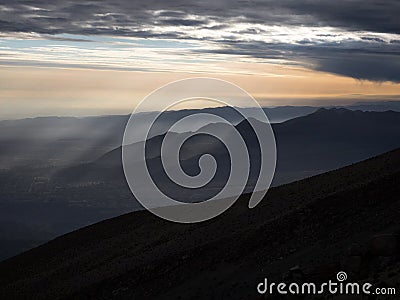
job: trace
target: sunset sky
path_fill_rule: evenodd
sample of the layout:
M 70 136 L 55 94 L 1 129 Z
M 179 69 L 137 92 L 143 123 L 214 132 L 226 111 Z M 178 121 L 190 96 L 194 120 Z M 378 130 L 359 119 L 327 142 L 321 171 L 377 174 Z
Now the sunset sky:
M 203 1 L 70 1 L 27 1 L 0 0 L 0 119 L 53 115 L 76 115 L 121 114 L 130 113 L 138 102 L 153 90 L 171 81 L 190 77 L 207 76 L 228 80 L 245 89 L 264 106 L 289 105 L 339 105 L 361 101 L 399 100 L 400 90 L 400 1 L 289 1 L 225 0 Z

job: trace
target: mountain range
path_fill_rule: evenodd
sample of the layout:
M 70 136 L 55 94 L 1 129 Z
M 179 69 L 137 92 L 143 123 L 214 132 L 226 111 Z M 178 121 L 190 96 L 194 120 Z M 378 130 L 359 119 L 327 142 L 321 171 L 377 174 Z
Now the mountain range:
M 400 226 L 399 222 L 400 204 L 400 148 L 359 163 L 297 182 L 270 189 L 261 204 L 252 210 L 247 207 L 248 195 L 243 195 L 227 212 L 212 220 L 197 224 L 178 224 L 163 220 L 146 211 L 135 212 L 101 222 L 57 238 L 43 245 L 0 263 L 0 294 L 7 299 L 47 299 L 176 299 L 180 298 L 201 299 L 239 299 L 260 298 L 255 287 L 266 277 L 271 281 L 293 281 L 300 276 L 309 282 L 324 282 L 330 279 L 335 280 L 337 271 L 346 271 L 351 282 L 366 281 L 378 287 L 397 287 L 400 282 L 400 261 L 398 257 Z
M 78 131 L 79 138 L 69 126 L 65 138 L 69 137 L 66 141 L 56 140 L 59 127 L 46 122 L 46 131 L 51 138 L 39 141 L 38 148 L 30 148 L 29 138 L 20 150 L 25 155 L 35 152 L 43 157 L 43 161 L 31 161 L 32 157 L 26 158 L 29 163 L 0 170 L 0 259 L 6 258 L 41 244 L 57 236 L 102 220 L 143 208 L 134 198 L 127 185 L 122 171 L 120 141 L 122 134 L 118 128 L 123 128 L 123 121 L 117 126 L 100 126 L 104 122 L 100 122 L 98 126 L 81 128 L 94 128 L 93 131 Z M 334 109 L 320 109 L 308 115 L 299 117 L 280 123 L 272 124 L 276 139 L 278 154 L 277 166 L 273 186 L 277 186 L 339 168 L 400 147 L 400 113 L 391 111 L 379 112 L 365 112 L 336 108 Z M 198 192 L 184 190 L 171 186 L 161 168 L 159 150 L 164 135 L 157 135 L 147 141 L 149 148 L 148 156 L 153 174 L 158 178 L 160 186 L 171 195 L 182 201 L 200 201 L 215 194 L 225 182 L 229 167 L 228 157 L 221 144 L 214 140 L 204 136 L 193 139 L 183 147 L 181 163 L 185 171 L 194 176 L 198 171 L 198 159 L 200 155 L 210 151 L 220 163 L 219 173 L 205 190 Z M 260 155 L 257 141 L 247 121 L 241 121 L 236 126 L 243 136 L 248 146 L 252 166 L 248 183 L 245 192 L 250 192 L 257 176 Z M 220 123 L 207 124 L 215 131 L 224 130 Z M 35 127 L 28 122 L 29 126 L 17 126 L 21 133 Z M 18 157 L 18 149 L 13 149 L 10 145 L 10 155 L 14 158 Z M 64 154 L 68 154 L 68 159 L 57 163 L 50 159 L 63 159 Z M 40 137 L 40 126 L 31 132 Z M 17 128 L 11 126 L 8 136 Z M 0 158 L 10 162 L 6 154 Z M 187 134 L 178 131 L 175 136 Z M 84 135 L 89 135 L 92 139 L 86 140 Z M 104 117 L 106 121 L 113 117 Z
M 121 145 L 123 134 L 129 115 L 115 115 L 113 116 L 76 117 L 41 117 L 17 120 L 6 120 L 0 121 L 0 164 L 2 169 L 7 169 L 17 166 L 41 166 L 46 165 L 65 166 L 79 163 L 88 162 Z M 169 127 L 177 121 L 186 116 L 197 113 L 211 113 L 224 117 L 233 124 L 239 124 L 244 119 L 233 108 L 225 107 L 192 109 L 164 112 L 158 119 L 152 131 L 154 136 L 164 134 Z M 280 106 L 276 107 L 267 107 L 263 108 L 271 123 L 279 123 L 315 112 L 322 107 L 310 106 Z M 382 102 L 374 102 L 358 103 L 341 107 L 351 110 L 374 111 L 385 111 L 389 110 L 400 111 L 400 101 L 386 101 Z M 147 125 L 146 121 L 149 114 L 154 115 L 159 112 L 137 113 L 134 117 L 139 119 L 143 126 Z M 250 118 L 254 115 L 254 108 L 244 109 Z M 335 108 L 328 105 L 327 108 Z
M 338 168 L 356 162 L 363 160 L 400 146 L 400 112 L 371 112 L 353 111 L 341 108 L 326 109 L 322 108 L 308 115 L 272 125 L 276 141 L 278 156 L 276 174 L 274 180 L 274 185 L 279 185 Z M 121 147 L 118 147 L 90 163 L 63 169 L 59 175 L 69 181 L 75 182 L 124 181 L 124 175 L 122 170 Z M 212 137 L 202 137 L 190 141 L 187 146 L 183 145 L 180 153 L 181 157 L 181 163 L 188 173 L 198 174 L 198 158 L 205 153 L 211 153 L 220 163 L 219 170 L 222 175 L 216 178 L 216 182 L 212 187 L 222 185 L 225 180 L 230 168 L 229 158 L 223 145 Z M 235 127 L 244 139 L 250 154 L 250 159 L 252 166 L 249 186 L 254 183 L 258 175 L 257 168 L 260 162 L 260 155 L 258 141 L 249 123 L 245 119 Z M 161 146 L 165 135 L 158 135 L 146 141 L 147 157 L 150 171 L 155 176 L 156 181 L 170 184 L 163 172 L 161 161 Z M 215 123 L 205 126 L 212 132 L 217 132 L 228 139 L 232 136 L 231 128 L 219 123 Z M 139 153 L 144 144 L 140 142 L 128 147 L 135 148 L 131 151 Z

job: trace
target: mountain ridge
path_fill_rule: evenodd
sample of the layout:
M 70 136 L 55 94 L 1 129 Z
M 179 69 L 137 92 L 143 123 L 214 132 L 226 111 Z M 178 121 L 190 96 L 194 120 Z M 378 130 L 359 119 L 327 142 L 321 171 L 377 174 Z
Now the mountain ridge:
M 38 299 L 51 299 L 55 297 L 66 299 L 143 297 L 150 298 L 160 297 L 173 298 L 178 295 L 189 297 L 208 297 L 212 295 L 234 299 L 256 296 L 256 285 L 263 276 L 279 279 L 280 274 L 296 263 L 301 263 L 303 267 L 311 269 L 335 263 L 341 264 L 346 247 L 352 243 L 365 241 L 373 234 L 400 229 L 398 218 L 400 202 L 397 196 L 400 189 L 400 148 L 384 154 L 350 166 L 279 187 L 270 189 L 265 198 L 256 208 L 249 210 L 247 206 L 248 195 L 242 196 L 234 206 L 217 218 L 200 224 L 177 224 L 162 220 L 145 211 L 136 212 L 107 220 L 60 237 L 46 244 L 0 263 L 0 276 L 5 279 L 0 283 L 1 294 L 13 297 L 17 293 L 23 298 L 35 294 Z M 336 271 L 341 270 L 348 265 L 338 265 Z
M 341 108 L 327 109 L 322 108 L 311 114 L 293 119 L 277 124 L 272 124 L 278 150 L 277 175 L 282 177 L 275 179 L 275 185 L 303 178 L 309 174 L 313 175 L 317 172 L 326 171 L 347 165 L 390 150 L 400 146 L 400 112 L 370 112 L 352 111 Z M 77 176 L 68 174 L 79 173 L 86 180 L 108 180 L 107 178 L 118 180 L 122 180 L 121 147 L 117 147 L 93 162 L 80 167 L 81 171 L 75 171 L 75 167 L 60 174 L 78 180 Z M 258 143 L 248 122 L 244 120 L 234 127 L 244 136 L 249 150 L 256 154 Z M 164 135 L 160 135 L 149 139 L 146 143 L 149 157 L 154 158 L 160 155 L 159 149 Z M 229 131 L 222 124 L 214 123 L 205 127 L 213 131 L 228 135 Z M 194 158 L 202 148 L 194 143 L 189 151 Z M 107 172 L 102 170 L 103 166 L 109 168 Z M 143 147 L 140 142 L 136 147 Z M 194 165 L 198 164 L 193 160 Z

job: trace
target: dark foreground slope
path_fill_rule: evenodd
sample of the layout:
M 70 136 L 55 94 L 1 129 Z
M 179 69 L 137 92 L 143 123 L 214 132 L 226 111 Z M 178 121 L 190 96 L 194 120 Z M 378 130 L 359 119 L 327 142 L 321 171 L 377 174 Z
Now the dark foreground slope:
M 210 299 L 257 299 L 256 286 L 265 277 L 278 281 L 292 266 L 299 265 L 303 272 L 316 280 L 333 279 L 338 271 L 346 271 L 353 280 L 365 278 L 376 284 L 396 285 L 400 280 L 400 264 L 397 256 L 390 257 L 390 264 L 385 265 L 378 254 L 368 249 L 368 241 L 377 234 L 388 233 L 393 237 L 400 228 L 400 149 L 354 165 L 291 184 L 271 189 L 262 203 L 252 210 L 247 208 L 247 196 L 243 196 L 232 208 L 219 217 L 204 223 L 183 225 L 164 221 L 144 211 L 129 214 L 93 225 L 58 238 L 42 246 L 0 263 L 0 294 L 6 299 L 55 299 L 59 298 L 92 299 L 143 299 L 160 298 L 175 299 L 181 298 Z M 361 262 L 357 265 L 352 262 L 347 250 L 350 245 Z M 394 250 L 383 242 L 383 250 Z

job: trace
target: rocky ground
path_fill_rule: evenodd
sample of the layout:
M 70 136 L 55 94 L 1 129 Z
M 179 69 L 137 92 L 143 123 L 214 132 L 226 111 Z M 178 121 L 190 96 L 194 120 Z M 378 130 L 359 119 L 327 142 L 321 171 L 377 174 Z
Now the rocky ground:
M 218 218 L 199 224 L 176 224 L 162 220 L 145 211 L 128 214 L 87 227 L 61 237 L 16 257 L 0 263 L 0 293 L 7 299 L 264 299 L 257 292 L 257 284 L 266 278 L 275 281 L 308 281 L 323 282 L 330 279 L 335 280 L 338 271 L 347 272 L 348 281 L 370 282 L 375 286 L 400 287 L 399 237 L 400 225 L 400 149 L 351 166 L 270 190 L 261 204 L 252 210 L 247 208 L 248 196 L 241 197 L 234 206 Z M 298 297 L 293 299 L 352 299 L 350 296 L 323 296 Z M 370 295 L 368 299 L 395 299 L 399 296 L 383 296 Z M 273 295 L 267 299 L 292 299 Z

